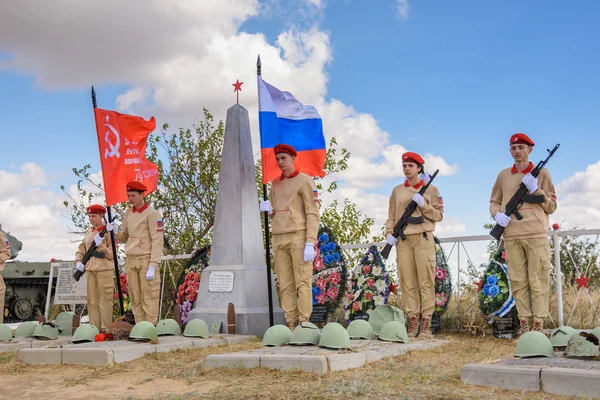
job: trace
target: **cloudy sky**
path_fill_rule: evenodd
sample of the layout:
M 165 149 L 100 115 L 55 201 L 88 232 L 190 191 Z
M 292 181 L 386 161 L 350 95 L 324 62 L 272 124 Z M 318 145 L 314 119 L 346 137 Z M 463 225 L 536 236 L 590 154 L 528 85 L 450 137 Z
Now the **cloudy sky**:
M 436 183 L 444 197 L 446 214 L 436 233 L 441 237 L 484 234 L 488 215 L 489 194 L 498 170 L 512 165 L 507 141 L 514 132 L 527 132 L 537 144 L 532 157 L 534 163 L 545 157 L 545 149 L 561 142 L 561 148 L 549 166 L 557 189 L 560 209 L 551 218 L 565 227 L 600 228 L 600 97 L 599 2 L 580 0 L 566 6 L 563 1 L 531 0 L 527 1 L 317 0 L 81 0 L 30 0 L 3 2 L 0 23 L 0 224 L 25 242 L 20 259 L 42 261 L 52 257 L 71 259 L 75 248 L 66 231 L 61 184 L 71 188 L 76 181 L 70 169 L 90 163 L 99 172 L 99 158 L 89 94 L 92 83 L 97 88 L 99 107 L 156 118 L 158 127 L 167 121 L 172 127 L 191 127 L 205 106 L 220 119 L 235 101 L 231 84 L 238 79 L 245 82 L 239 101 L 251 114 L 254 142 L 258 144 L 255 68 L 257 54 L 261 54 L 264 79 L 280 89 L 290 91 L 303 103 L 316 106 L 323 118 L 326 136 L 333 137 L 352 153 L 351 167 L 338 177 L 342 182 L 335 197 L 352 199 L 381 226 L 386 218 L 388 193 L 403 180 L 399 157 L 406 149 L 424 154 L 428 170 L 441 169 Z M 476 261 L 482 252 L 480 248 L 472 251 Z

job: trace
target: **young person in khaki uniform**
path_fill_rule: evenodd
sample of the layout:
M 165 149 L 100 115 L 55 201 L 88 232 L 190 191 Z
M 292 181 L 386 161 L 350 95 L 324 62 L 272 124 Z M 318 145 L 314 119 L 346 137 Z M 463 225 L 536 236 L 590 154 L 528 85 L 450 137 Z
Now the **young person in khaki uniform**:
M 0 230 L 0 273 L 4 270 L 5 266 L 5 262 L 11 258 L 10 244 L 7 238 L 4 233 Z M 0 275 L 0 323 L 3 323 L 4 315 L 4 306 L 5 302 L 4 300 L 5 296 L 6 288 L 2 275 Z
M 317 190 L 313 180 L 307 175 L 296 170 L 294 164 L 297 153 L 293 147 L 285 144 L 280 144 L 274 147 L 277 164 L 283 174 L 273 181 L 270 194 L 270 200 L 260 202 L 260 210 L 269 213 L 272 217 L 272 237 L 274 253 L 274 265 L 281 297 L 281 306 L 285 314 L 287 324 L 290 329 L 295 328 L 298 324 L 309 320 L 312 312 L 312 279 L 313 261 L 316 254 L 315 249 L 320 221 Z
M 74 264 L 80 272 L 86 272 L 87 286 L 87 304 L 90 323 L 100 329 L 107 329 L 112 322 L 113 312 L 114 278 L 112 243 L 108 234 L 101 238 L 100 233 L 105 228 L 104 219 L 106 209 L 100 205 L 92 205 L 87 208 L 88 218 L 93 228 L 87 232 L 76 253 Z M 81 261 L 93 242 L 97 246 L 91 257 L 85 265 Z
M 123 217 L 121 230 L 116 234 L 119 241 L 125 243 L 126 267 L 127 280 L 132 308 L 136 323 L 143 321 L 148 321 L 156 325 L 158 321 L 160 286 L 161 281 L 159 267 L 160 261 L 163 254 L 164 229 L 161 214 L 144 202 L 144 193 L 147 189 L 141 182 L 128 182 L 127 189 L 128 197 L 132 207 L 126 211 Z M 107 229 L 113 229 L 112 224 L 108 224 Z
M 443 220 L 443 202 L 437 187 L 432 184 L 422 196 L 418 193 L 422 186 L 429 181 L 429 176 L 423 171 L 424 159 L 416 153 L 407 152 L 402 155 L 402 166 L 406 179 L 404 183 L 397 186 L 393 189 L 389 202 L 388 218 L 385 225 L 386 229 L 387 242 L 391 245 L 396 245 L 398 271 L 405 308 L 408 316 L 408 334 L 412 337 L 418 336 L 428 338 L 432 336 L 431 329 L 431 319 L 435 306 L 434 278 L 436 263 L 434 238 L 432 233 L 435 228 L 435 223 Z M 412 216 L 416 217 L 423 216 L 425 221 L 419 224 L 409 224 L 404 231 L 406 237 L 404 241 L 397 239 L 392 235 L 395 226 L 409 204 L 413 200 L 419 205 Z M 421 316 L 419 333 L 419 315 Z
M 521 325 L 521 333 L 529 332 L 531 325 L 535 331 L 542 331 L 544 321 L 548 314 L 549 279 L 551 263 L 548 235 L 549 225 L 549 215 L 555 211 L 557 206 L 555 191 L 550 173 L 543 168 L 537 178 L 531 175 L 534 166 L 529 160 L 529 156 L 533 150 L 534 142 L 524 133 L 516 133 L 510 137 L 510 152 L 515 162 L 513 166 L 500 172 L 493 187 L 490 202 L 490 213 L 497 223 L 505 228 L 503 236 L 510 282 Z M 523 202 L 518 211 L 524 217 L 520 221 L 504 214 L 506 204 L 516 192 L 522 181 L 532 196 L 529 202 Z M 533 326 L 529 323 L 533 317 Z

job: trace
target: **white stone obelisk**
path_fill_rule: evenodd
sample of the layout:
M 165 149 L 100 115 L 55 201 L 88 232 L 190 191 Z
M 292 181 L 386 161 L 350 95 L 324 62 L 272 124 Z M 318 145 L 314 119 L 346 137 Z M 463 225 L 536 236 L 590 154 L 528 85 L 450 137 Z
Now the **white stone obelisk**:
M 210 266 L 202 272 L 196 307 L 190 311 L 188 320 L 201 317 L 209 326 L 216 322 L 222 322 L 221 332 L 227 332 L 227 320 L 228 304 L 232 302 L 235 308 L 236 326 L 236 333 L 262 336 L 269 327 L 269 314 L 266 261 L 260 216 L 248 110 L 237 104 L 228 109 L 226 123 L 222 158 L 210 260 Z M 275 283 L 272 281 L 272 293 L 275 324 L 285 323 L 283 312 L 279 306 Z

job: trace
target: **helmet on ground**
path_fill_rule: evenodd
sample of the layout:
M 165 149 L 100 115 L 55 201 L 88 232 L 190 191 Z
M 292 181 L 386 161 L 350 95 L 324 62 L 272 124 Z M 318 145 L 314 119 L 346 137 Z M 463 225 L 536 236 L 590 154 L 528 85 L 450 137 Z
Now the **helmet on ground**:
M 11 340 L 12 340 L 13 334 L 11 329 L 8 325 L 2 324 L 0 324 L 0 342 L 7 342 Z
M 72 343 L 95 342 L 95 337 L 100 333 L 96 326 L 89 324 L 83 324 L 78 327 L 74 333 L 72 339 Z
M 109 326 L 105 331 L 114 335 L 114 337 L 120 340 L 127 340 L 133 328 L 131 324 L 125 321 L 119 320 L 120 321 L 115 321 L 109 325 Z
M 58 329 L 59 335 L 70 336 L 73 334 L 72 327 L 73 323 L 73 319 L 74 313 L 72 312 L 62 312 L 56 317 L 55 323 Z
M 279 324 L 272 326 L 265 332 L 262 343 L 263 346 L 279 346 L 284 344 L 288 344 L 291 340 L 292 336 L 292 332 L 287 326 Z
M 351 321 L 347 328 L 350 339 L 372 339 L 374 336 L 374 332 L 373 328 L 370 323 L 364 320 L 359 319 Z
M 129 340 L 136 341 L 158 341 L 157 329 L 151 322 L 147 321 L 142 321 L 135 324 L 129 335 Z
M 38 339 L 48 339 L 52 340 L 57 338 L 58 334 L 58 330 L 55 324 L 51 322 L 47 322 L 36 326 L 32 336 Z
M 337 349 L 347 349 L 351 348 L 350 337 L 347 330 L 340 324 L 335 322 L 329 322 L 323 329 L 319 342 L 319 346 L 328 348 Z
M 564 355 L 570 357 L 595 357 L 600 356 L 599 341 L 598 337 L 591 333 L 581 332 L 579 334 L 575 334 L 571 336 L 564 352 Z
M 190 337 L 209 338 L 209 329 L 207 323 L 201 319 L 194 319 L 187 322 L 184 331 L 183 336 Z
M 530 331 L 521 335 L 516 346 L 515 356 L 520 358 L 533 357 L 553 357 L 554 353 L 552 345 L 549 339 L 543 333 L 536 331 Z
M 27 337 L 31 337 L 33 334 L 35 330 L 38 325 L 34 322 L 28 321 L 29 322 L 24 322 L 19 324 L 15 332 L 15 338 Z
M 317 326 L 310 322 L 303 322 L 296 327 L 292 333 L 291 339 L 289 344 L 294 345 L 318 345 L 321 337 L 321 331 Z
M 566 347 L 570 338 L 573 334 L 577 334 L 578 332 L 577 330 L 569 326 L 562 326 L 552 330 L 550 336 L 550 340 L 554 348 L 555 347 Z
M 402 322 L 398 321 L 388 321 L 382 328 L 379 335 L 379 339 L 385 341 L 395 342 L 408 343 L 408 334 L 405 326 Z
M 375 334 L 379 334 L 382 328 L 387 322 L 392 321 L 398 321 L 402 323 L 402 324 L 406 324 L 406 319 L 404 315 L 403 311 L 396 307 L 392 306 L 388 304 L 384 304 L 377 307 L 372 311 L 369 317 L 369 322 L 372 326 L 374 330 Z
M 178 323 L 173 319 L 165 319 L 159 321 L 156 327 L 158 336 L 181 336 L 181 329 Z

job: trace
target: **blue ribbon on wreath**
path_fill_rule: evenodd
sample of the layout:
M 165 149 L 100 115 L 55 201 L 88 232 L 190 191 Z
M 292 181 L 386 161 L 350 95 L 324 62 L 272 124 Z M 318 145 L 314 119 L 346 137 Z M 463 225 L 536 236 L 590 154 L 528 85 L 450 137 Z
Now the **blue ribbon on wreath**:
M 495 312 L 488 315 L 488 323 L 492 323 L 492 317 L 494 316 L 503 317 L 515 306 L 515 302 L 514 297 L 512 293 L 510 281 L 508 273 L 507 265 L 504 263 L 501 264 L 496 261 L 493 261 L 501 265 L 507 279 L 508 287 L 510 296 L 500 308 L 499 310 Z

